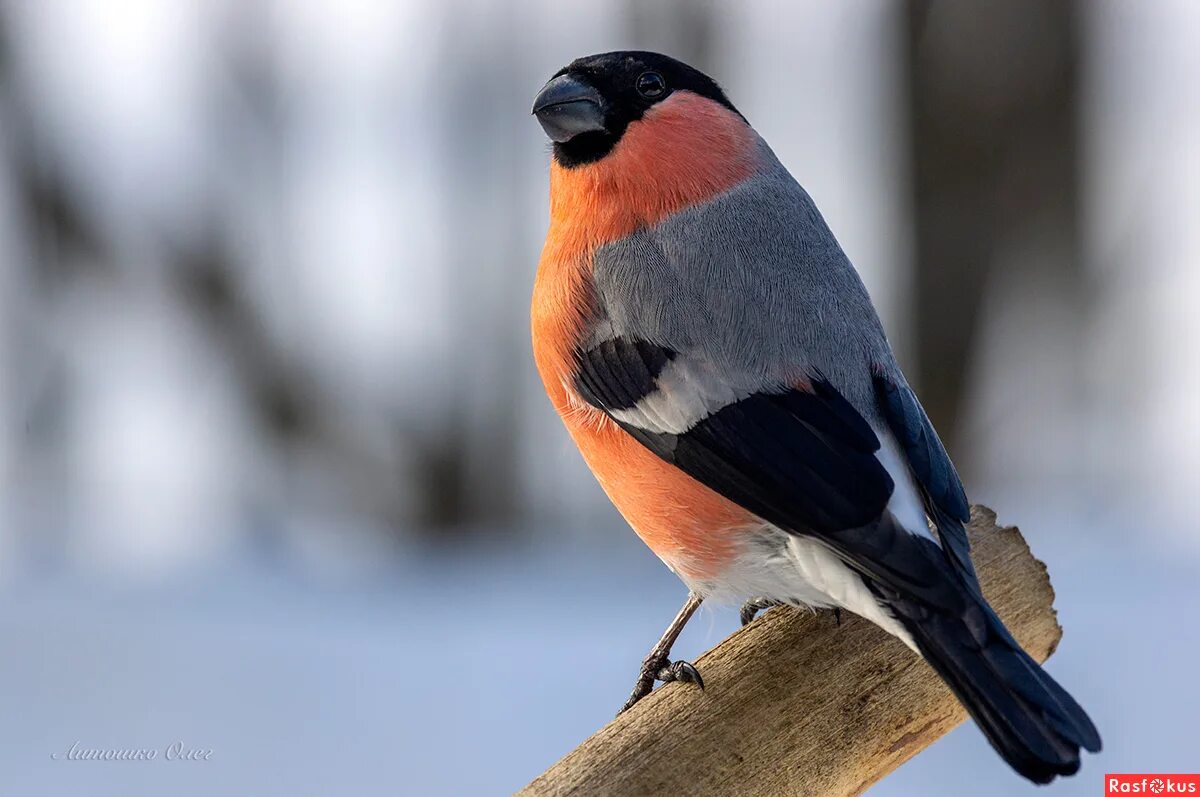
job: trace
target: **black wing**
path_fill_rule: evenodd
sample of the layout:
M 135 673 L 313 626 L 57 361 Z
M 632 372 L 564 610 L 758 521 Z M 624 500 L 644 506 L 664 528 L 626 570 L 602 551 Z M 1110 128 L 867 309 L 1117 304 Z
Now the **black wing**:
M 976 578 L 969 551 L 969 543 L 964 525 L 970 518 L 969 504 L 959 476 L 935 430 L 914 393 L 907 385 L 897 384 L 883 375 L 876 375 L 874 381 L 877 400 L 884 417 L 900 445 L 923 494 L 926 512 L 933 519 L 944 547 L 951 555 L 953 561 L 974 584 Z
M 788 532 L 816 537 L 831 546 L 851 567 L 892 590 L 947 608 L 961 606 L 962 596 L 947 574 L 944 554 L 932 539 L 905 531 L 885 509 L 894 489 L 893 480 L 876 455 L 881 443 L 870 425 L 831 384 L 814 374 L 810 389 L 756 393 L 721 407 L 680 433 L 655 431 L 630 420 L 628 410 L 658 390 L 658 377 L 669 362 L 683 355 L 641 340 L 619 338 L 579 353 L 576 386 L 583 400 L 605 412 L 648 449 L 720 494 Z M 691 406 L 687 396 L 667 395 Z

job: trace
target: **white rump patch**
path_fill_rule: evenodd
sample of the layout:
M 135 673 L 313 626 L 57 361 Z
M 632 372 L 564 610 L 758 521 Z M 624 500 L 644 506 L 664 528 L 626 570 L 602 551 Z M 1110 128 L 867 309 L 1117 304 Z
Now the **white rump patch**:
M 912 533 L 929 538 L 940 545 L 940 542 L 931 529 L 926 513 L 922 496 L 918 489 L 906 459 L 900 451 L 899 445 L 890 431 L 875 429 L 882 445 L 876 456 L 893 480 L 895 487 L 887 508 L 905 529 Z
M 876 624 L 916 651 L 912 637 L 871 592 L 859 574 L 847 565 L 826 546 L 815 539 L 788 534 L 773 526 L 768 525 L 755 532 L 748 532 L 744 549 L 731 565 L 712 581 L 694 582 L 684 579 L 689 587 L 715 603 L 737 605 L 748 599 L 762 597 L 812 609 L 834 607 L 846 609 Z

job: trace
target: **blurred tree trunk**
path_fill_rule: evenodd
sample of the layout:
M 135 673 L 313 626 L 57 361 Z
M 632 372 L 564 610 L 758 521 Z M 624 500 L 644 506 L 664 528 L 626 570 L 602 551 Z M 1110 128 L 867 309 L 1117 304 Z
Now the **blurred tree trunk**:
M 965 390 L 990 281 L 1014 276 L 996 269 L 1020 270 L 1020 252 L 1051 253 L 1036 259 L 1037 268 L 1058 270 L 1056 284 L 1077 285 L 1080 279 L 1078 215 L 1079 12 L 1073 0 L 908 0 L 905 13 L 916 232 L 914 296 L 917 364 L 915 381 L 924 405 L 954 454 Z
M 446 269 L 452 303 L 444 312 L 463 322 L 453 325 L 451 353 L 454 381 L 447 386 L 447 410 L 443 425 L 427 438 L 421 459 L 425 466 L 420 491 L 425 497 L 418 519 L 435 533 L 495 528 L 514 523 L 522 506 L 517 461 L 521 371 L 517 364 L 528 360 L 528 282 L 512 277 L 529 271 L 530 242 L 526 239 L 528 207 L 515 199 L 527 195 L 532 172 L 516 158 L 496 158 L 495 152 L 516 152 L 525 127 L 512 125 L 512 112 L 529 105 L 528 88 L 513 81 L 520 58 L 518 16 L 498 6 L 487 12 L 469 11 L 466 3 L 445 4 L 445 35 L 459 42 L 443 41 L 444 52 L 454 52 L 470 40 L 469 55 L 446 63 L 442 78 L 456 100 L 439 107 L 444 181 L 441 207 L 446 221 Z M 458 21 L 465 14 L 477 15 L 468 23 Z M 472 229 L 461 226 L 463 219 L 474 220 Z
M 0 187 L 0 211 L 9 216 L 0 222 L 7 236 L 0 246 L 0 321 L 0 524 L 11 524 L 24 543 L 32 542 L 47 554 L 62 547 L 65 501 L 55 501 L 48 521 L 35 534 L 6 515 L 35 507 L 41 496 L 37 484 L 61 484 L 71 467 L 63 452 L 63 430 L 71 402 L 69 376 L 55 346 L 63 303 L 73 298 L 67 287 L 85 278 L 98 282 L 112 282 L 111 252 L 78 203 L 62 165 L 55 159 L 35 110 L 39 96 L 18 67 L 12 8 L 0 5 L 0 178 L 11 183 Z

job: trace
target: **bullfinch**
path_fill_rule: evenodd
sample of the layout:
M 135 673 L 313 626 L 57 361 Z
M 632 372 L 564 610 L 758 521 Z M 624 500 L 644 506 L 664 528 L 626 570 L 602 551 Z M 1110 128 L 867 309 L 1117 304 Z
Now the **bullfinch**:
M 1018 644 L 983 597 L 972 565 L 965 528 L 970 508 L 956 469 L 897 363 L 865 287 L 811 199 L 713 80 L 679 61 L 650 52 L 615 52 L 580 58 L 556 73 L 538 94 L 532 110 L 551 142 L 550 223 L 536 276 L 531 315 L 534 356 L 545 389 L 597 480 L 636 533 L 690 589 L 688 601 L 646 660 L 627 708 L 662 680 L 703 681 L 692 664 L 669 661 L 670 645 L 703 599 L 744 602 L 743 622 L 761 608 L 777 604 L 850 610 L 885 629 L 926 659 L 966 708 L 994 748 L 1018 773 L 1039 784 L 1079 770 L 1081 749 L 1100 750 L 1099 733 L 1082 708 Z

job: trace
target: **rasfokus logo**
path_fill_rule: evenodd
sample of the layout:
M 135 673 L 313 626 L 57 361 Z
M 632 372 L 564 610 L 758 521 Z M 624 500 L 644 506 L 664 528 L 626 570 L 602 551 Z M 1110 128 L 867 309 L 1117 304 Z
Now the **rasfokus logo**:
M 1200 774 L 1117 774 L 1111 773 L 1105 775 L 1105 797 L 1113 795 L 1141 794 L 1152 795 L 1193 794 L 1200 795 Z

